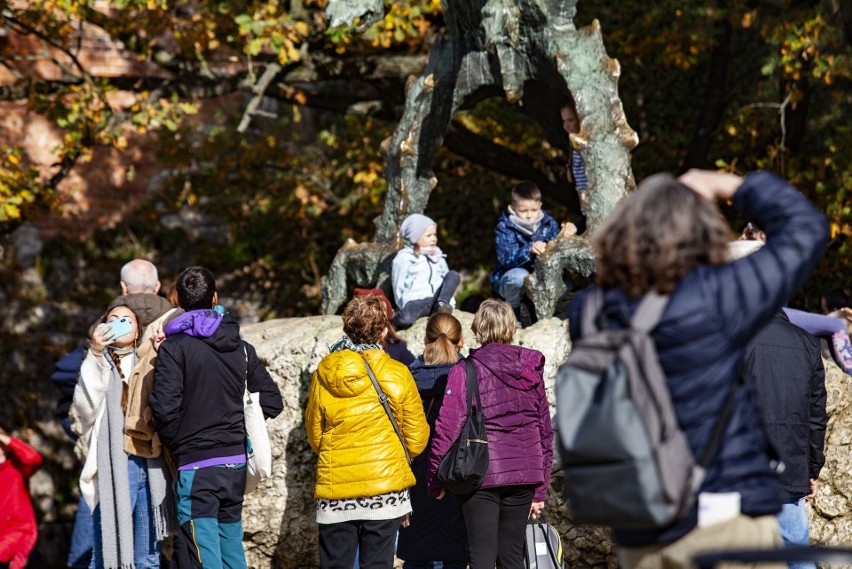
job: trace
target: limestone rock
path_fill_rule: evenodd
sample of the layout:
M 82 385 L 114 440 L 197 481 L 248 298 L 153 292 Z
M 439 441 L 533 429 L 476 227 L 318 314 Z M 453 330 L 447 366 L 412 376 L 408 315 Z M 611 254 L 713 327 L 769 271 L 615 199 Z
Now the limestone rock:
M 852 377 L 844 372 L 831 360 L 824 359 L 827 396 L 827 409 L 829 416 L 827 429 L 825 450 L 826 462 L 821 474 L 817 495 L 808 508 L 811 527 L 811 542 L 830 545 L 848 544 L 852 539 L 852 456 L 852 395 Z

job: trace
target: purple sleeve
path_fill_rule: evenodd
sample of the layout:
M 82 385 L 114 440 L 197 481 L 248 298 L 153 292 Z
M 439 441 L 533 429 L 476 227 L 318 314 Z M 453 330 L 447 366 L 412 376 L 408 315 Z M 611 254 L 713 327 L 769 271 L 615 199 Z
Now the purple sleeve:
M 784 310 L 788 317 L 791 323 L 811 334 L 817 336 L 830 336 L 841 330 L 846 331 L 845 325 L 840 319 L 829 316 L 822 315 L 785 307 Z
M 534 498 L 535 501 L 545 501 L 551 475 L 553 456 L 553 439 L 554 435 L 552 425 L 551 417 L 543 379 L 536 390 L 538 396 L 539 410 L 539 419 L 538 426 L 541 438 L 543 463 L 544 482 L 536 487 Z
M 436 498 L 442 487 L 437 478 L 437 471 L 443 459 L 460 435 L 467 416 L 466 389 L 466 375 L 465 360 L 462 360 L 450 370 L 443 402 L 435 426 L 429 456 L 427 478 L 427 494 Z

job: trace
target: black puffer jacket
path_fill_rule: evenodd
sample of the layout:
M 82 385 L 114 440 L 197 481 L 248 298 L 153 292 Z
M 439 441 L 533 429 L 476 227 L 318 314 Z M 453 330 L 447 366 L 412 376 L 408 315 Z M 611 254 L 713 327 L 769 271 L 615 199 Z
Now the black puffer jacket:
M 185 333 L 171 334 L 159 348 L 154 389 L 149 401 L 155 420 L 157 431 L 164 445 L 173 452 L 178 466 L 215 457 L 233 456 L 245 452 L 246 433 L 244 424 L 243 395 L 247 382 L 249 391 L 259 393 L 260 403 L 266 418 L 274 418 L 284 409 L 280 391 L 258 357 L 253 346 L 241 339 L 238 325 L 227 313 L 210 336 L 196 336 Z M 180 318 L 193 316 L 191 311 Z
M 767 244 L 758 252 L 729 264 L 697 267 L 682 279 L 672 294 L 658 326 L 651 332 L 668 385 L 679 424 L 688 439 L 694 456 L 701 456 L 710 439 L 731 387 L 737 379 L 746 346 L 755 334 L 796 291 L 816 266 L 828 241 L 828 225 L 825 216 L 787 182 L 769 173 L 761 172 L 747 176 L 733 198 L 734 206 L 767 232 Z M 748 384 L 737 393 L 732 414 L 715 457 L 709 464 L 701 492 L 740 492 L 742 513 L 754 517 L 773 514 L 780 510 L 781 489 L 770 465 L 768 447 L 753 387 Z M 697 526 L 697 505 L 684 517 L 665 529 L 648 531 L 617 531 L 614 536 L 618 545 L 634 547 L 675 541 Z M 622 289 L 610 289 L 605 292 L 604 319 L 607 326 L 625 327 L 639 300 L 630 299 Z M 581 290 L 570 309 L 570 332 L 573 340 L 579 337 L 582 306 L 587 293 Z
M 824 443 L 827 420 L 824 370 L 819 342 L 812 336 L 791 323 L 784 311 L 779 311 L 767 325 L 759 331 L 748 345 L 742 370 L 744 378 L 755 385 L 768 437 L 785 466 L 779 477 L 782 488 L 792 497 L 799 498 L 810 493 L 809 479 L 817 479 L 825 462 Z

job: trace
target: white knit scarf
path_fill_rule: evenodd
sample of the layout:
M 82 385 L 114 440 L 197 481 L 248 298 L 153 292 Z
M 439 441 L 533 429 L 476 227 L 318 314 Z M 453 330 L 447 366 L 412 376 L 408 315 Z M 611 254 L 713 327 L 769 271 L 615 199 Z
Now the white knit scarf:
M 105 400 L 105 415 L 98 437 L 97 451 L 98 489 L 101 520 L 102 554 L 105 569 L 134 569 L 133 547 L 134 537 L 128 473 L 128 460 L 123 448 L 123 436 L 124 418 L 121 407 L 122 381 L 110 381 Z
M 113 367 L 113 376 L 108 388 L 105 400 L 105 414 L 98 437 L 97 452 L 97 479 L 101 520 L 102 554 L 105 569 L 134 569 L 134 536 L 128 472 L 128 456 L 124 449 L 124 427 L 125 419 L 121 405 L 123 382 L 117 377 L 118 373 Z M 160 458 L 147 460 L 148 483 L 157 541 L 165 539 L 176 527 L 176 517 L 174 509 L 174 500 L 171 494 L 171 477 L 164 460 Z

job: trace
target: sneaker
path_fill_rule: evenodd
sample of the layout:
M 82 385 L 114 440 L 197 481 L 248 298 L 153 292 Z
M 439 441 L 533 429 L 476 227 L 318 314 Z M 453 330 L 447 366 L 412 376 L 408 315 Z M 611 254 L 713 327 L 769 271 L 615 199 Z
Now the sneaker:
M 453 308 L 450 304 L 442 302 L 439 302 L 435 313 L 439 313 L 452 314 L 453 310 Z

